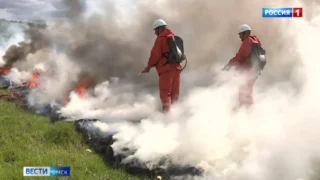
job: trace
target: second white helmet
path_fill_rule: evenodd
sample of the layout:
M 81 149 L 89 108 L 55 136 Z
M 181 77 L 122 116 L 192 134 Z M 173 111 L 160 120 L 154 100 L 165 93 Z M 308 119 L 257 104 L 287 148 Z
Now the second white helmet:
M 153 29 L 155 29 L 161 26 L 166 26 L 167 25 L 165 21 L 162 19 L 158 19 L 154 22 L 153 27 Z
M 241 24 L 243 25 L 240 25 L 238 29 L 238 33 L 241 33 L 247 31 L 251 31 L 251 27 L 250 26 L 246 24 Z

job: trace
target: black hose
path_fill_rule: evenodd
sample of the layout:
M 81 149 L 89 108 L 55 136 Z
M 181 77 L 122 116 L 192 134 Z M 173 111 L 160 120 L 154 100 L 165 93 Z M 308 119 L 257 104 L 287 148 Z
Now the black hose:
M 182 71 L 186 68 L 187 64 L 187 57 L 185 60 L 186 62 L 183 68 L 182 67 Z

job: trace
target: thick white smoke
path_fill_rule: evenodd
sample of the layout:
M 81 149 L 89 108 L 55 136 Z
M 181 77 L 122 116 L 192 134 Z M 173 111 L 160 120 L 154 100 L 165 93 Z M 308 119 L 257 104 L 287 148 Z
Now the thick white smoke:
M 97 86 L 94 91 L 95 96 L 84 99 L 80 99 L 75 93 L 71 94 L 71 101 L 66 107 L 61 110 L 62 114 L 74 120 L 77 120 L 82 118 L 93 119 L 99 119 L 108 122 L 118 122 L 131 120 L 132 121 L 138 121 L 142 118 L 147 117 L 156 111 L 156 107 L 157 99 L 151 95 L 147 94 L 141 93 L 134 94 L 131 90 L 130 85 L 128 86 L 121 84 L 117 84 L 117 79 L 112 79 L 112 82 L 107 81 Z
M 77 76 L 80 72 L 80 68 L 75 64 L 68 60 L 68 58 L 63 54 L 57 52 L 53 50 L 54 51 L 48 52 L 51 56 L 46 56 L 47 59 L 38 59 L 39 57 L 35 58 L 37 62 L 42 62 L 35 65 L 34 71 L 39 71 L 40 75 L 36 82 L 40 83 L 38 88 L 32 90 L 27 96 L 27 103 L 34 108 L 39 109 L 43 109 L 46 105 L 51 104 L 58 104 L 63 105 L 66 96 L 68 96 L 68 90 L 72 88 L 70 85 L 78 80 Z
M 262 180 L 279 179 L 287 180 L 300 179 L 309 179 L 312 173 L 312 160 L 320 158 L 320 134 L 319 94 L 320 88 L 318 81 L 319 74 L 318 51 L 320 39 L 319 33 L 320 27 L 320 15 L 308 21 L 301 19 L 292 19 L 286 30 L 292 37 L 292 45 L 302 58 L 303 65 L 293 72 L 297 79 L 304 80 L 299 94 L 290 84 L 283 83 L 265 87 L 262 74 L 255 87 L 255 105 L 252 109 L 233 112 L 232 109 L 237 100 L 237 79 L 233 72 L 227 73 L 223 72 L 214 78 L 215 83 L 208 87 L 199 88 L 195 87 L 189 90 L 186 96 L 175 106 L 170 114 L 166 115 L 154 112 L 155 97 L 150 96 L 132 99 L 134 95 L 118 93 L 108 89 L 108 83 L 104 86 L 104 90 L 97 87 L 98 98 L 90 98 L 82 101 L 76 98 L 61 112 L 67 115 L 77 115 L 89 118 L 98 118 L 107 124 L 95 123 L 104 132 L 118 132 L 114 137 L 118 140 L 113 144 L 114 152 L 119 153 L 126 147 L 137 150 L 134 154 L 123 161 L 127 162 L 134 158 L 147 162 L 150 168 L 154 167 L 162 157 L 169 156 L 174 163 L 181 165 L 190 165 L 203 168 L 207 171 L 206 179 Z M 124 123 L 123 120 L 138 120 L 142 115 L 147 116 L 138 124 Z M 229 82 L 218 86 L 218 82 L 225 81 L 226 77 L 231 78 Z M 184 72 L 181 76 L 188 76 Z M 101 99 L 107 99 L 104 103 Z M 119 122 L 114 124 L 113 120 Z
M 231 76 L 227 73 L 216 77 L 214 84 L 206 88 L 192 88 L 188 93 L 172 111 L 169 115 L 148 112 L 148 117 L 142 120 L 140 124 L 120 123 L 103 126 L 99 122 L 96 126 L 103 127 L 103 131 L 114 131 L 119 132 L 114 136 L 117 140 L 113 146 L 115 152 L 120 152 L 123 148 L 128 147 L 137 150 L 133 156 L 129 156 L 125 161 L 135 158 L 149 163 L 150 167 L 157 164 L 161 157 L 170 156 L 173 162 L 182 165 L 193 165 L 207 170 L 209 179 L 252 179 L 256 180 L 283 179 L 287 180 L 296 179 L 308 179 L 313 168 L 311 165 L 312 159 L 319 158 L 320 151 L 319 116 L 319 108 L 318 93 L 320 88 L 317 84 L 318 70 L 318 57 L 317 52 L 319 45 L 320 15 L 309 21 L 302 19 L 293 19 L 288 25 L 287 32 L 292 38 L 292 45 L 302 58 L 303 66 L 295 71 L 297 78 L 304 80 L 302 91 L 298 95 L 290 85 L 278 84 L 262 89 L 263 85 L 259 79 L 256 86 L 255 99 L 256 103 L 253 109 L 232 112 L 232 108 L 235 104 L 237 88 L 236 84 L 237 78 L 220 86 L 216 85 L 220 76 Z M 122 120 L 129 117 L 125 115 L 130 114 L 130 119 L 134 119 L 141 113 L 129 113 L 134 107 L 127 108 L 115 106 L 114 104 L 106 102 L 104 108 L 112 118 L 99 117 L 102 121 L 106 120 L 107 125 L 113 119 Z M 79 114 L 92 118 L 92 113 L 96 111 L 94 105 L 88 106 L 82 110 L 72 111 L 74 106 L 70 105 L 61 112 Z M 120 98 L 121 94 L 111 93 L 112 99 Z M 98 103 L 87 99 L 82 104 Z M 111 116 L 119 112 L 118 118 Z M 74 103 L 79 107 L 81 102 Z M 148 106 L 147 98 L 144 103 Z
M 312 161 L 320 157 L 320 132 L 319 95 L 320 87 L 317 79 L 320 75 L 318 70 L 319 64 L 318 50 L 320 46 L 320 13 L 315 10 L 312 19 L 291 19 L 286 23 L 286 27 L 281 34 L 286 34 L 287 38 L 291 40 L 290 46 L 301 58 L 302 66 L 293 70 L 293 79 L 298 82 L 303 81 L 298 86 L 299 92 L 295 89 L 291 82 L 271 82 L 263 74 L 259 78 L 255 87 L 255 106 L 248 110 L 244 109 L 232 110 L 237 102 L 237 94 L 239 78 L 234 72 L 220 72 L 221 67 L 201 64 L 196 68 L 189 67 L 182 75 L 182 86 L 189 89 L 182 89 L 184 94 L 169 114 L 164 115 L 159 112 L 159 101 L 158 92 L 135 91 L 137 85 L 122 81 L 116 77 L 96 86 L 93 92 L 88 92 L 88 98 L 80 99 L 75 93 L 71 93 L 71 102 L 61 110 L 62 115 L 69 117 L 70 121 L 84 118 L 99 119 L 94 125 L 105 133 L 116 132 L 114 137 L 118 140 L 112 146 L 116 153 L 121 153 L 123 148 L 129 148 L 137 151 L 123 161 L 128 162 L 136 158 L 148 164 L 151 169 L 164 157 L 169 157 L 173 163 L 180 165 L 191 165 L 204 169 L 207 173 L 202 177 L 190 177 L 190 178 L 227 180 L 262 180 L 281 179 L 285 180 L 310 179 L 313 170 Z M 60 61 L 47 61 L 54 63 L 46 66 L 57 71 L 54 77 L 48 75 L 42 86 L 44 95 L 49 98 L 46 103 L 59 99 L 70 82 L 76 81 L 77 64 L 70 63 L 64 55 L 55 55 L 53 59 Z M 218 59 L 227 58 L 232 55 L 232 48 L 219 52 Z M 266 39 L 265 34 L 269 37 L 268 28 L 259 28 L 259 37 Z M 29 102 L 39 103 L 35 97 L 39 96 L 39 92 L 35 91 L 29 95 Z M 282 50 L 280 58 L 274 56 L 270 61 L 274 66 L 282 57 L 288 61 Z M 282 31 L 284 20 L 277 19 L 279 23 L 280 31 Z M 196 52 L 188 51 L 191 57 L 201 56 Z M 233 38 L 238 38 L 235 30 Z M 267 50 L 273 47 L 264 46 Z M 281 67 L 274 71 L 281 71 Z M 262 18 L 260 21 L 269 21 Z M 132 121 L 141 121 L 133 124 Z M 278 37 L 273 37 L 276 42 Z

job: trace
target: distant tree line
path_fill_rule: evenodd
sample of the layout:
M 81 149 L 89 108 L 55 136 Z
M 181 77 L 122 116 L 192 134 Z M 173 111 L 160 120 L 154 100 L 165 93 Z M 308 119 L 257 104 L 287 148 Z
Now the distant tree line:
M 46 23 L 41 21 L 40 23 L 40 21 L 36 22 L 37 21 L 32 22 L 24 21 L 12 20 L 8 20 L 3 18 L 1 19 L 0 20 L 0 24 L 4 22 L 5 23 L 17 23 L 21 24 L 28 25 L 31 27 L 32 27 L 36 26 L 42 28 L 40 27 L 44 28 L 46 27 Z
M 14 20 L 0 19 L 0 47 L 2 46 L 4 42 L 8 41 L 8 40 L 17 32 L 10 28 L 12 25 L 17 26 L 20 28 L 22 28 L 22 30 L 26 32 L 24 35 L 27 36 L 30 34 L 27 31 L 28 29 L 33 28 L 46 28 L 46 23 L 40 22 L 36 22 L 20 21 Z

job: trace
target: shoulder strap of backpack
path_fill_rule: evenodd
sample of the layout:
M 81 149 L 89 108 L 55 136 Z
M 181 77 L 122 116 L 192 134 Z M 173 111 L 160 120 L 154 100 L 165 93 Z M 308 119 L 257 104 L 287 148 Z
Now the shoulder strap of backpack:
M 263 47 L 257 43 L 252 43 L 252 48 L 255 48 L 251 50 L 253 51 L 252 52 L 255 50 L 255 51 L 259 51 L 254 53 L 265 54 L 266 53 Z M 254 40 L 254 38 L 250 36 L 248 37 L 253 40 Z

